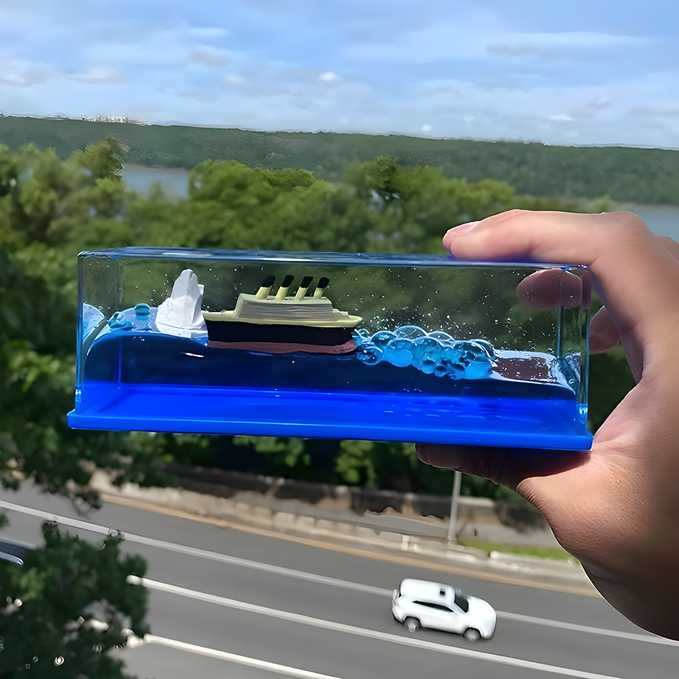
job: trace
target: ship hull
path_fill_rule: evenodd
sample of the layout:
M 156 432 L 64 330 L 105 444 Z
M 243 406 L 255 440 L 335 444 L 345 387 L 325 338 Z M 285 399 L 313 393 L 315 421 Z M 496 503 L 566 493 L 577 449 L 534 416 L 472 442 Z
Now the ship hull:
M 269 325 L 232 321 L 222 321 L 206 320 L 208 335 L 208 346 L 216 348 L 249 350 L 271 353 L 291 353 L 298 352 L 332 354 L 341 354 L 350 353 L 357 348 L 352 337 L 353 328 L 332 327 L 328 328 L 296 325 L 273 324 Z

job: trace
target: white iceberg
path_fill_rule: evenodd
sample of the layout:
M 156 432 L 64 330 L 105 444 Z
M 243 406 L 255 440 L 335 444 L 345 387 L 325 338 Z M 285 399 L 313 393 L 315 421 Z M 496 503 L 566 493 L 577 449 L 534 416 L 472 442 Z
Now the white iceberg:
M 100 331 L 104 327 L 105 315 L 96 307 L 87 303 L 83 303 L 82 308 L 82 319 L 81 321 L 82 337 L 86 339 L 95 328 L 99 327 Z
M 181 337 L 190 337 L 196 334 L 206 333 L 206 325 L 201 311 L 204 290 L 204 286 L 198 283 L 197 275 L 191 269 L 184 269 L 174 283 L 171 295 L 158 306 L 155 323 L 159 331 Z

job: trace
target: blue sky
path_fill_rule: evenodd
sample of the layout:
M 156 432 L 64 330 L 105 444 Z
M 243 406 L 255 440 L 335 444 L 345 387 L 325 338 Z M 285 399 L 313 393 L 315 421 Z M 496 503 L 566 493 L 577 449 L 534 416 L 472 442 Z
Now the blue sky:
M 423 136 L 519 139 L 572 144 L 623 144 L 679 147 L 679 3 L 666 1 L 596 0 L 561 3 L 544 0 L 427 0 L 203 0 L 197 3 L 174 0 L 0 0 L 0 112 L 36 115 L 124 115 L 150 122 L 176 122 L 270 130 L 324 130 L 414 134 Z

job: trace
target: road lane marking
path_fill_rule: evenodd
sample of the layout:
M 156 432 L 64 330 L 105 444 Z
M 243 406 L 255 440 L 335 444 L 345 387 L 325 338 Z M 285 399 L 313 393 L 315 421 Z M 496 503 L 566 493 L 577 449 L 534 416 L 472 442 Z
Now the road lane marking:
M 120 532 L 126 541 L 186 555 L 271 573 L 331 586 L 348 588 L 367 593 L 391 596 L 391 590 L 320 575 L 233 556 L 210 550 L 188 546 L 126 532 Z M 0 507 L 10 510 L 34 516 L 46 520 L 53 520 L 63 525 L 104 535 L 109 534 L 114 530 L 105 526 L 44 511 L 23 506 L 0 500 Z
M 657 636 L 653 636 L 649 634 L 628 632 L 579 624 L 509 612 L 501 611 L 496 611 L 498 618 L 531 624 L 563 630 L 567 630 L 591 634 L 660 645 L 679 647 L 679 641 L 672 640 Z
M 129 576 L 128 580 L 135 584 L 142 584 L 150 589 L 167 593 L 250 613 L 313 627 L 365 638 L 457 656 L 527 669 L 580 679 L 622 679 L 621 677 L 600 674 L 502 655 L 426 641 L 406 636 L 383 632 L 259 605 L 228 598 L 136 576 Z
M 128 641 L 128 647 L 133 648 L 143 645 L 155 644 L 191 653 L 262 670 L 281 675 L 293 677 L 299 679 L 342 679 L 333 675 L 328 675 L 276 663 L 194 644 L 151 634 L 147 634 L 143 640 L 132 636 Z
M 121 533 L 129 542 L 199 558 L 232 565 L 323 585 L 391 598 L 393 590 L 343 579 L 271 564 L 213 551 L 130 533 Z M 679 642 L 650 634 L 630 632 L 587 625 L 498 610 L 497 618 L 558 629 L 565 629 L 576 632 L 664 646 L 672 646 L 679 647 Z M 104 535 L 111 533 L 112 529 L 102 525 L 53 513 L 0 500 L 0 507 L 50 521 L 54 520 L 64 525 Z
M 560 592 L 595 598 L 602 598 L 597 590 L 591 585 L 578 586 L 560 585 L 528 580 L 495 572 L 478 572 L 471 574 L 464 567 L 412 558 L 403 555 L 372 551 L 368 549 L 335 544 L 316 539 L 234 522 L 219 518 L 203 516 L 177 509 L 165 507 L 146 501 L 102 493 L 102 497 L 109 503 L 139 510 L 150 511 L 163 515 L 250 534 L 265 536 L 270 538 L 371 560 L 410 566 L 456 575 L 460 575 L 477 580 L 493 582 L 531 589 Z
M 128 542 L 209 560 L 315 583 L 380 596 L 391 597 L 392 590 L 341 579 L 256 561 L 212 551 L 165 541 L 131 533 L 121 533 Z M 679 647 L 679 642 L 648 634 L 628 632 L 579 624 L 498 610 L 498 618 L 559 629 L 567 629 L 571 631 L 659 645 Z M 111 533 L 112 529 L 104 526 L 0 500 L 0 507 L 46 520 L 54 520 L 64 525 L 104 535 Z

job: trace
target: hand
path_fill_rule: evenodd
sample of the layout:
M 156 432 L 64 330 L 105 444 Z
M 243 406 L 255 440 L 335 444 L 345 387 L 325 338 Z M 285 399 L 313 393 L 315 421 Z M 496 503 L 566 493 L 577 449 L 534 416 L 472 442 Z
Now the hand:
M 636 384 L 596 433 L 591 454 L 434 446 L 418 446 L 420 459 L 433 465 L 482 476 L 511 487 L 542 511 L 562 546 L 579 559 L 595 586 L 612 605 L 640 626 L 658 634 L 679 639 L 679 243 L 652 235 L 638 216 L 624 212 L 592 215 L 514 210 L 449 230 L 442 242 L 459 259 L 492 260 L 529 260 L 590 265 L 595 287 L 605 305 L 592 320 L 591 350 L 604 351 L 622 342 Z

